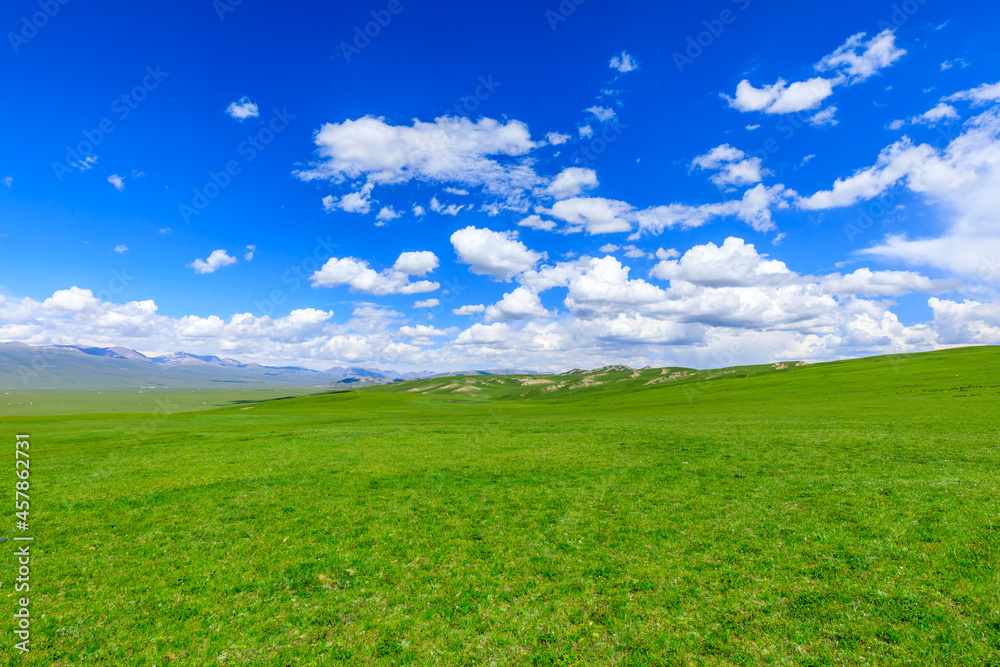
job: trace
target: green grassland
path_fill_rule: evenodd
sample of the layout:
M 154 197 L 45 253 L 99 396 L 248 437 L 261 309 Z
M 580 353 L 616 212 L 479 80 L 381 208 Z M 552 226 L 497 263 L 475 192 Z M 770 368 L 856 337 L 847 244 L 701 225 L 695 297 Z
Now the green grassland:
M 181 413 L 0 417 L 9 439 L 7 481 L 12 496 L 14 433 L 31 433 L 34 649 L 24 658 L 15 654 L 11 632 L 0 649 L 6 664 L 45 665 L 743 665 L 1000 665 L 1000 349 L 983 347 L 821 364 L 742 367 L 718 371 L 613 369 L 546 377 L 476 377 L 439 379 Z M 4 544 L 3 608 L 14 611 L 12 543 Z

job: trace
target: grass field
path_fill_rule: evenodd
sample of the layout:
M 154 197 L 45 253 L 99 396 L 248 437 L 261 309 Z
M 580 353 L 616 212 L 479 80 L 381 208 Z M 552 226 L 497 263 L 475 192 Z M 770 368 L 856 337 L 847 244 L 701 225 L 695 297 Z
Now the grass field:
M 33 649 L 24 659 L 12 651 L 13 634 L 4 632 L 5 664 L 47 665 L 690 665 L 1000 665 L 1000 349 L 969 349 L 792 367 L 752 367 L 706 372 L 652 369 L 533 378 L 468 378 L 436 380 L 168 415 L 94 414 L 0 418 L 9 439 L 7 483 L 13 496 L 14 434 L 31 433 L 34 557 L 32 575 Z M 4 544 L 4 608 L 14 612 L 12 545 Z

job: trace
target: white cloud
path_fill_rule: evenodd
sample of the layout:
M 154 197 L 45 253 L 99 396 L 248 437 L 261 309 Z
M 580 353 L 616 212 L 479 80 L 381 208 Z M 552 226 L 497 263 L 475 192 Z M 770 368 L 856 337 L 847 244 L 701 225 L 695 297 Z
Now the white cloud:
M 615 117 L 615 111 L 609 108 L 595 105 L 586 109 L 589 112 L 594 115 L 599 122 L 606 122 Z
M 252 244 L 246 246 L 244 256 L 244 261 L 252 261 L 256 250 L 256 245 Z
M 11 176 L 7 175 L 0 179 L 0 183 L 4 185 L 9 188 L 12 186 L 13 180 Z
M 122 192 L 124 189 L 124 179 L 117 174 L 111 174 L 107 179 L 108 182 L 113 185 L 117 191 Z
M 440 301 L 435 298 L 429 299 L 416 301 L 413 305 L 414 308 L 431 308 L 436 307 L 440 305 Z
M 382 207 L 376 217 L 376 220 L 383 223 L 397 219 L 401 217 L 402 213 L 398 212 L 391 206 Z
M 754 246 L 739 238 L 729 236 L 720 247 L 710 243 L 693 247 L 678 260 L 664 259 L 651 270 L 651 275 L 664 280 L 680 280 L 705 287 L 744 287 L 752 285 L 775 285 L 785 283 L 792 274 L 784 263 L 776 260 L 767 260 L 765 255 L 758 254 Z
M 972 89 L 959 92 L 945 98 L 945 101 L 970 101 L 974 106 L 986 104 L 1000 99 L 1000 82 L 992 84 L 984 84 Z
M 905 125 L 906 121 L 899 119 L 897 119 L 890 122 L 887 127 L 889 130 L 896 131 L 900 129 Z
M 456 251 L 460 262 L 470 265 L 470 269 L 473 273 L 492 276 L 495 280 L 508 280 L 515 275 L 533 268 L 537 263 L 546 257 L 545 253 L 540 253 L 530 250 L 517 239 L 516 232 L 501 232 L 469 226 L 453 233 L 450 239 Z
M 338 199 L 330 195 L 325 196 L 322 201 L 324 209 L 328 212 L 339 209 L 351 213 L 366 214 L 370 212 L 372 203 L 370 197 L 373 187 L 372 183 L 367 183 L 359 191 L 347 194 Z
M 814 126 L 836 126 L 839 122 L 835 117 L 837 110 L 838 110 L 836 106 L 831 106 L 815 114 L 809 118 L 810 124 Z
M 398 331 L 400 335 L 410 338 L 420 338 L 441 337 L 449 335 L 449 331 L 441 330 L 429 325 L 418 325 L 416 326 L 402 326 Z
M 590 234 L 596 234 L 631 231 L 631 223 L 626 214 L 630 213 L 634 209 L 625 202 L 603 198 L 589 197 L 576 197 L 555 202 L 548 212 L 552 216 L 564 221 L 570 225 L 569 230 L 576 231 L 584 229 Z
M 499 321 L 506 322 L 518 320 L 533 319 L 548 317 L 550 314 L 543 306 L 538 295 L 525 287 L 521 286 L 509 293 L 506 293 L 500 301 L 486 308 L 484 318 L 485 323 Z
M 431 210 L 442 215 L 446 215 L 455 216 L 465 208 L 465 205 L 459 205 L 451 204 L 446 207 L 440 203 L 436 197 L 432 197 L 430 204 Z
M 816 66 L 817 71 L 836 71 L 846 76 L 851 83 L 863 81 L 877 74 L 883 69 L 890 66 L 906 54 L 905 50 L 898 48 L 895 43 L 895 32 L 891 29 L 887 29 L 865 42 L 866 33 L 859 33 L 852 36 L 833 53 L 824 57 Z
M 470 194 L 468 190 L 450 187 L 446 187 L 442 189 L 444 192 L 458 196 L 466 196 Z
M 616 55 L 611 58 L 609 65 L 611 68 L 616 70 L 620 73 L 627 73 L 635 70 L 639 67 L 632 56 L 625 51 L 622 51 L 620 55 Z
M 803 81 L 789 83 L 780 77 L 774 84 L 756 88 L 746 78 L 738 84 L 734 98 L 723 94 L 731 107 L 743 112 L 757 111 L 769 114 L 785 114 L 817 108 L 832 94 L 834 86 L 858 83 L 875 75 L 901 58 L 907 52 L 895 46 L 895 32 L 889 28 L 867 41 L 863 40 L 867 33 L 859 33 L 851 37 L 835 51 L 821 59 L 814 67 L 819 72 L 834 71 L 833 78 L 816 77 Z M 812 121 L 815 125 L 833 124 L 834 109 L 827 109 L 813 116 Z
M 832 94 L 833 80 L 818 77 L 802 82 L 794 82 L 790 85 L 783 79 L 779 79 L 773 85 L 756 88 L 745 78 L 737 86 L 735 97 L 721 96 L 728 101 L 730 106 L 742 112 L 759 111 L 769 114 L 784 114 L 816 108 L 828 97 Z
M 434 271 L 440 264 L 438 257 L 432 251 L 415 251 L 411 252 L 404 252 L 399 256 L 394 265 L 393 269 L 409 275 L 424 276 L 428 273 Z
M 590 125 L 585 125 L 578 128 L 578 131 L 580 138 L 589 138 L 593 136 L 594 132 Z
M 718 171 L 709 178 L 715 184 L 719 187 L 758 184 L 765 175 L 770 175 L 769 171 L 762 168 L 762 159 L 758 157 L 747 158 L 744 152 L 727 144 L 723 144 L 714 148 L 706 154 L 696 157 L 692 162 L 692 167 L 707 170 Z
M 518 226 L 521 226 L 543 231 L 550 231 L 555 228 L 556 223 L 550 220 L 544 220 L 538 215 L 530 215 L 518 222 Z
M 367 261 L 349 258 L 331 258 L 310 277 L 314 287 L 331 287 L 345 285 L 355 292 L 362 292 L 380 296 L 396 294 L 413 294 L 435 291 L 440 287 L 439 283 L 427 281 L 410 282 L 408 273 L 394 268 L 378 272 L 370 268 Z M 410 260 L 406 259 L 403 264 L 409 264 Z
M 222 249 L 217 249 L 211 253 L 206 260 L 196 259 L 188 266 L 199 274 L 210 274 L 215 272 L 219 269 L 237 263 L 237 258 L 228 255 L 226 251 Z
M 259 110 L 257 105 L 250 101 L 248 97 L 244 96 L 238 100 L 233 102 L 227 107 L 226 112 L 230 117 L 241 121 L 250 118 L 255 118 L 259 117 Z
M 549 144 L 554 145 L 560 145 L 565 143 L 569 141 L 571 137 L 569 135 L 556 132 L 550 132 L 546 134 L 546 140 Z
M 942 121 L 953 120 L 960 119 L 956 109 L 950 105 L 942 102 L 926 112 L 910 120 L 915 124 L 924 124 L 933 126 Z
M 540 182 L 525 156 L 540 144 L 532 141 L 527 126 L 516 119 L 503 122 L 487 118 L 473 122 L 467 118 L 443 116 L 430 123 L 414 120 L 412 126 L 392 125 L 382 118 L 366 116 L 359 119 L 323 125 L 314 137 L 319 159 L 308 169 L 295 172 L 303 180 L 328 180 L 338 184 L 348 179 L 365 178 L 368 183 L 381 184 L 403 183 L 412 180 L 482 188 L 486 193 L 499 196 L 509 205 L 515 205 L 527 190 Z
M 419 217 L 425 215 L 425 209 L 421 206 L 415 204 L 412 209 L 414 216 Z
M 119 253 L 124 253 L 128 252 L 128 248 L 125 244 L 121 244 L 116 246 L 113 250 L 114 252 Z
M 612 253 L 618 250 L 620 246 L 613 244 L 609 243 L 604 245 L 599 248 L 599 252 L 604 253 Z
M 564 199 L 582 194 L 585 190 L 592 189 L 598 185 L 598 179 L 595 171 L 590 169 L 574 167 L 569 167 L 560 172 L 543 192 L 558 199 Z
M 486 307 L 480 303 L 476 305 L 465 305 L 451 311 L 456 315 L 461 315 L 465 316 L 472 315 L 484 312 Z

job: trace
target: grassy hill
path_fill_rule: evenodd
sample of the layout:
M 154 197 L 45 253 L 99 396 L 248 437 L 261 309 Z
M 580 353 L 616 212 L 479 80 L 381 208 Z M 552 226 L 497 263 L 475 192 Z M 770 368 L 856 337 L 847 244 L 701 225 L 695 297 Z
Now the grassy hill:
M 31 587 L 36 648 L 19 665 L 355 665 L 359 664 L 660 665 L 999 664 L 1000 660 L 1000 442 L 1000 348 L 982 347 L 801 366 L 792 364 L 699 371 L 689 369 L 603 370 L 560 375 L 446 378 L 174 414 L 95 414 L 1 418 L 6 433 L 32 433 L 32 530 L 39 558 Z M 7 609 L 15 594 L 4 586 Z

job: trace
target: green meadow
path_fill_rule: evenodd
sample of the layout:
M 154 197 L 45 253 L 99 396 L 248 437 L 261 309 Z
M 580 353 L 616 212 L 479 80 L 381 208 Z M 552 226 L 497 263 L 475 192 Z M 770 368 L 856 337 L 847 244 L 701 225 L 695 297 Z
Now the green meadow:
M 78 414 L 1 416 L 9 500 L 14 495 L 14 434 L 31 434 L 32 650 L 25 657 L 13 650 L 13 631 L 3 632 L 3 664 L 51 666 L 288 665 L 1000 665 L 1000 348 L 981 347 L 810 365 L 784 364 L 708 371 L 616 368 L 554 376 L 445 378 L 278 400 L 237 392 L 184 402 L 187 411 L 157 413 L 152 405 L 118 414 L 111 404 L 80 401 Z M 15 546 L 2 546 L 4 628 L 13 628 Z

